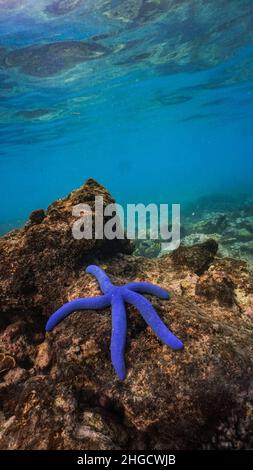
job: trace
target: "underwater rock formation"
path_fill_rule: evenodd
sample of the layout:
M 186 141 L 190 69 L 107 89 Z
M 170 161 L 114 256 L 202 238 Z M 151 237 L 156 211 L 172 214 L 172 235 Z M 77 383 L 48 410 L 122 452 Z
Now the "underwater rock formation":
M 251 194 L 241 194 L 236 197 L 219 194 L 202 198 L 191 203 L 188 209 L 188 213 L 184 219 L 185 232 L 182 236 L 182 245 L 187 246 L 206 241 L 211 238 L 217 241 L 219 245 L 219 249 L 218 254 L 222 256 L 229 256 L 247 261 L 249 268 L 253 271 L 253 218 L 252 213 L 253 207 L 253 203 Z
M 129 253 L 132 245 L 126 241 L 113 242 L 73 240 L 70 231 L 72 219 L 71 206 L 78 202 L 93 201 L 95 195 L 103 194 L 106 202 L 112 201 L 109 192 L 90 179 L 87 184 L 64 199 L 55 202 L 45 211 L 34 212 L 23 229 L 12 232 L 1 239 L 1 279 L 0 353 L 5 369 L 0 372 L 0 449 L 192 449 L 209 448 L 228 449 L 249 448 L 253 446 L 252 428 L 253 386 L 252 378 L 253 280 L 244 262 L 216 257 L 217 243 L 210 241 L 154 259 L 133 256 Z M 129 322 L 126 358 L 128 374 L 123 384 L 115 375 L 110 360 L 111 313 L 109 309 L 74 313 L 49 334 L 43 333 L 47 318 L 66 301 L 81 297 L 92 297 L 100 294 L 96 281 L 83 270 L 92 262 L 98 264 L 107 272 L 115 285 L 135 281 L 145 281 L 157 284 L 172 293 L 170 301 L 155 300 L 154 305 L 165 324 L 184 342 L 184 349 L 176 352 L 163 345 L 132 307 L 128 308 Z
M 69 195 L 64 199 L 60 199 L 49 206 L 47 211 L 41 210 L 33 211 L 28 222 L 24 228 L 13 232 L 0 239 L 0 262 L 1 266 L 0 279 L 0 308 L 2 312 L 13 312 L 16 308 L 18 312 L 37 311 L 45 311 L 54 310 L 57 305 L 56 299 L 63 295 L 64 302 L 64 289 L 76 276 L 86 259 L 97 252 L 107 254 L 114 254 L 118 251 L 127 252 L 131 251 L 130 243 L 125 240 L 115 240 L 112 244 L 105 240 L 74 240 L 71 230 L 73 223 L 76 219 L 72 214 L 73 205 L 88 202 L 93 209 L 96 195 L 103 196 L 104 205 L 114 202 L 109 193 L 92 179 L 89 179 L 84 186 Z
M 213 261 L 216 254 L 218 250 L 218 243 L 214 240 L 211 239 L 201 244 L 197 244 L 190 248 L 188 247 L 181 246 L 171 254 L 171 258 L 175 267 L 179 266 L 181 268 L 184 266 L 193 270 L 196 274 L 200 274 L 207 270 L 210 265 Z
M 134 245 L 135 247 L 134 252 L 135 256 L 143 256 L 149 258 L 157 258 L 161 251 L 161 241 L 159 240 L 145 239 L 147 240 L 139 239 L 141 240 L 136 240 Z

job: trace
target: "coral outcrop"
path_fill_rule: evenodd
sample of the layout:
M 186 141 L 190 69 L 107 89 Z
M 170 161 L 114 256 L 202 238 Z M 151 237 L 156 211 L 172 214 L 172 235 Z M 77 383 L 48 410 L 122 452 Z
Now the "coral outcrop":
M 236 197 L 230 196 L 214 195 L 198 200 L 192 203 L 184 219 L 184 224 L 185 232 L 182 236 L 184 245 L 190 246 L 199 242 L 203 242 L 210 238 L 215 239 L 219 245 L 219 255 L 225 257 L 231 257 L 239 259 L 243 259 L 247 261 L 250 269 L 253 270 L 253 235 L 252 196 L 249 194 L 243 194 Z
M 72 205 L 84 201 L 92 202 L 96 194 L 104 195 L 105 202 L 112 200 L 110 194 L 92 179 L 87 184 L 64 199 L 55 202 L 47 210 L 34 213 L 25 227 L 2 237 L 0 244 L 1 269 L 0 364 L 0 449 L 193 449 L 209 448 L 228 449 L 249 448 L 253 446 L 253 373 L 252 355 L 253 349 L 253 285 L 251 275 L 243 261 L 217 257 L 217 242 L 211 241 L 153 259 L 131 256 L 131 245 L 125 240 L 117 242 L 74 240 L 71 234 Z M 171 301 L 155 300 L 154 305 L 163 320 L 184 343 L 184 350 L 173 351 L 162 344 L 132 307 L 128 309 L 129 321 L 126 357 L 128 375 L 123 383 L 118 380 L 111 365 L 109 347 L 111 331 L 110 310 L 78 312 L 71 315 L 51 333 L 44 333 L 46 320 L 64 301 L 100 294 L 96 281 L 83 270 L 91 262 L 98 264 L 108 273 L 115 284 L 124 284 L 130 281 L 145 281 L 158 284 L 172 293 Z
M 208 197 L 203 197 L 192 202 L 188 206 L 184 207 L 181 229 L 181 249 L 184 247 L 191 247 L 200 243 L 208 242 L 211 239 L 217 242 L 218 251 L 218 255 L 224 257 L 230 257 L 247 261 L 249 269 L 253 270 L 253 202 L 251 194 L 240 194 L 237 196 L 212 194 Z M 143 256 L 153 258 L 165 254 L 167 249 L 162 246 L 163 239 L 149 239 L 145 240 L 140 240 L 135 243 L 134 255 Z
M 14 231 L 0 239 L 0 308 L 2 312 L 13 312 L 16 308 L 18 312 L 42 311 L 47 312 L 54 309 L 60 296 L 64 302 L 66 297 L 64 293 L 68 285 L 72 283 L 90 255 L 96 256 L 96 253 L 103 254 L 115 254 L 118 250 L 127 252 L 131 251 L 130 243 L 125 240 L 116 240 L 112 243 L 106 240 L 86 239 L 76 240 L 72 235 L 72 224 L 79 218 L 72 215 L 73 206 L 83 203 L 88 203 L 93 211 L 95 206 L 95 196 L 102 196 L 104 205 L 114 202 L 109 193 L 100 185 L 90 179 L 85 186 L 50 205 L 46 211 L 41 209 L 32 212 L 28 222 L 22 230 Z

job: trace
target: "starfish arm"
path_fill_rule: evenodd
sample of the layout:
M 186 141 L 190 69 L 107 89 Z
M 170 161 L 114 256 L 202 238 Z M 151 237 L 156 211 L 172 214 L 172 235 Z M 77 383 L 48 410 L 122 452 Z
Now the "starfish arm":
M 96 278 L 103 293 L 107 293 L 113 286 L 109 278 L 103 270 L 97 266 L 93 265 L 89 265 L 86 269 L 86 273 L 88 273 L 94 275 Z
M 58 324 L 65 318 L 72 313 L 78 310 L 93 309 L 102 309 L 110 305 L 111 297 L 108 293 L 107 295 L 100 296 L 92 298 L 82 298 L 71 301 L 65 304 L 61 307 L 53 314 L 51 316 L 48 321 L 46 325 L 46 331 L 52 331 L 54 327 Z
M 135 292 L 151 294 L 156 296 L 162 299 L 169 299 L 170 297 L 169 293 L 164 289 L 160 287 L 147 282 L 133 282 L 132 283 L 128 283 L 125 287 Z
M 119 294 L 116 293 L 112 295 L 112 323 L 111 346 L 111 358 L 113 366 L 120 380 L 124 380 L 126 373 L 124 354 L 126 341 L 127 329 L 127 324 L 126 311 L 124 302 L 123 297 Z
M 139 311 L 146 322 L 160 339 L 160 340 L 173 349 L 180 349 L 183 347 L 183 343 L 170 331 L 162 321 L 154 308 L 148 300 L 142 296 L 136 293 L 126 289 L 124 295 L 124 299 L 129 303 L 135 306 Z

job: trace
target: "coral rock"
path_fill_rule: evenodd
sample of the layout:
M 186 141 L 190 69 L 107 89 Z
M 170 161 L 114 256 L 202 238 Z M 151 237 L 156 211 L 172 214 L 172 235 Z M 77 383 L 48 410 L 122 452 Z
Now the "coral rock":
M 199 279 L 196 286 L 196 294 L 205 297 L 211 301 L 217 300 L 220 305 L 231 307 L 233 306 L 235 297 L 233 281 L 224 273 L 204 273 Z
M 33 211 L 30 215 L 29 219 L 31 223 L 36 224 L 37 224 L 41 223 L 44 219 L 46 215 L 44 210 L 43 209 L 40 209 Z
M 174 253 L 153 260 L 122 253 L 130 247 L 126 241 L 116 243 L 74 241 L 69 232 L 69 224 L 72 220 L 70 207 L 73 201 L 93 200 L 94 193 L 105 194 L 106 200 L 111 200 L 104 188 L 91 181 L 86 186 L 50 206 L 41 224 L 28 226 L 1 239 L 3 267 L 1 274 L 1 305 L 0 342 L 16 362 L 16 367 L 0 377 L 0 401 L 2 405 L 0 443 L 0 449 L 169 449 L 241 449 L 252 448 L 253 406 L 252 376 L 253 372 L 253 326 L 250 314 L 253 309 L 253 278 L 243 262 L 215 257 L 218 243 L 211 241 L 191 247 L 182 247 Z M 174 351 L 162 344 L 132 307 L 128 307 L 128 338 L 126 351 L 127 377 L 123 383 L 117 379 L 110 361 L 111 310 L 75 312 L 50 333 L 43 333 L 47 317 L 66 300 L 99 295 L 100 291 L 94 279 L 83 271 L 92 262 L 98 264 L 108 273 L 115 284 L 124 284 L 129 281 L 146 281 L 158 284 L 172 293 L 170 301 L 151 299 L 163 321 L 185 344 L 184 350 Z M 25 290 L 24 267 L 33 273 L 30 291 Z
M 130 244 L 127 240 L 116 240 L 110 243 L 106 240 L 75 240 L 72 235 L 71 228 L 76 219 L 72 214 L 72 207 L 80 203 L 89 203 L 94 209 L 95 196 L 103 196 L 104 204 L 108 204 L 114 202 L 110 195 L 101 185 L 90 179 L 79 189 L 70 194 L 64 199 L 59 200 L 50 205 L 47 211 L 43 212 L 43 219 L 41 210 L 33 212 L 30 218 L 31 223 L 27 225 L 22 229 L 11 233 L 0 240 L 0 261 L 1 265 L 0 280 L 0 307 L 2 311 L 22 310 L 22 312 L 32 310 L 42 310 L 47 313 L 58 307 L 58 303 L 53 300 L 62 297 L 62 301 L 66 300 L 67 284 L 74 280 L 77 272 L 87 256 L 97 251 L 110 254 L 118 251 L 127 252 L 131 251 Z
M 214 240 L 210 239 L 203 243 L 195 245 L 192 247 L 181 246 L 173 252 L 172 257 L 173 262 L 175 266 L 185 266 L 197 274 L 204 272 L 209 267 L 213 260 L 218 250 L 218 243 Z

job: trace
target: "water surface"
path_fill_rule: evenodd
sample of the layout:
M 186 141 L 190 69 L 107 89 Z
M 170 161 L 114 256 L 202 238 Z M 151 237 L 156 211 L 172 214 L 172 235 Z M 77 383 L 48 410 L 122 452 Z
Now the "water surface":
M 0 153 L 1 184 L 0 189 L 0 221 L 2 233 L 21 224 L 33 209 L 46 206 L 52 201 L 79 186 L 90 176 L 107 186 L 119 203 L 136 202 L 159 202 L 180 203 L 184 206 L 198 197 L 222 192 L 225 198 L 250 191 L 253 180 L 252 138 L 253 118 L 253 12 L 252 0 L 29 0 L 0 0 L 0 26 L 1 36 L 0 59 Z

